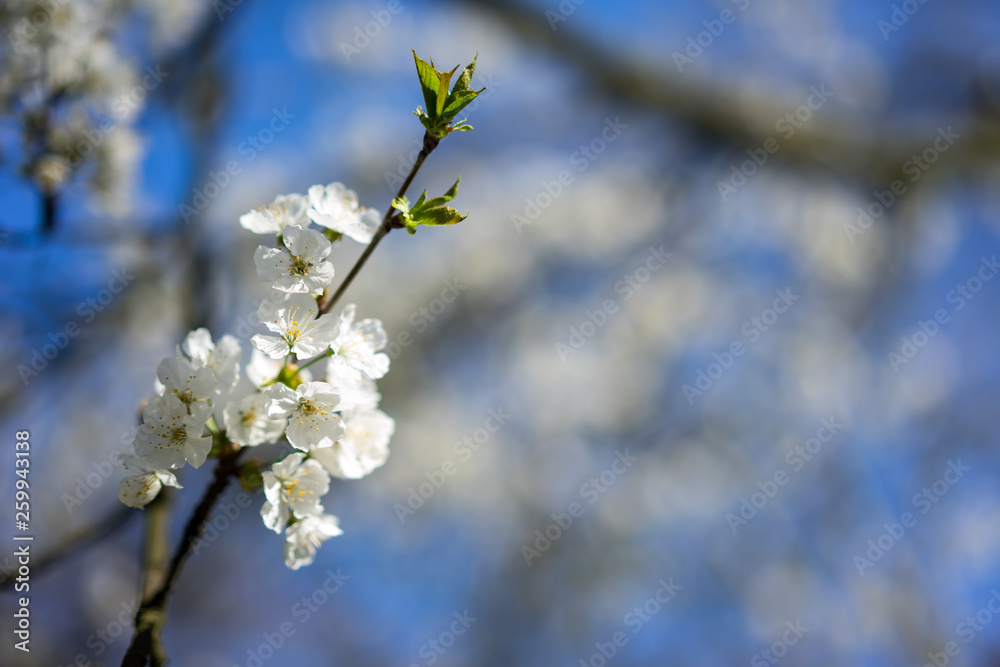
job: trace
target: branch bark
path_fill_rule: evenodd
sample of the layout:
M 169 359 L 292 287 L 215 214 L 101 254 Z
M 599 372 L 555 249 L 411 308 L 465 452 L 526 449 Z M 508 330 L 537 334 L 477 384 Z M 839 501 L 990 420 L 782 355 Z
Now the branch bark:
M 390 203 L 381 223 L 371 241 L 336 291 L 329 298 L 324 299 L 319 309 L 320 314 L 327 313 L 343 295 L 356 276 L 363 267 L 381 239 L 389 233 L 393 227 L 392 222 L 395 210 Z M 408 174 L 395 195 L 394 200 L 405 194 L 423 163 L 429 155 L 439 144 L 440 140 L 425 133 L 422 148 Z
M 649 65 L 602 46 L 564 23 L 552 31 L 543 12 L 511 0 L 465 0 L 467 4 L 491 13 L 527 43 L 552 52 L 583 73 L 588 83 L 611 97 L 663 114 L 687 126 L 693 134 L 715 138 L 742 148 L 760 148 L 764 141 L 775 136 L 775 123 L 799 106 L 774 96 L 708 79 L 691 71 L 679 72 L 672 65 Z M 833 105 L 797 128 L 792 138 L 780 137 L 781 150 L 772 157 L 776 160 L 810 165 L 823 170 L 831 170 L 868 184 L 885 185 L 896 179 L 909 179 L 902 171 L 904 162 L 933 144 L 937 126 L 952 123 L 962 138 L 948 150 L 947 162 L 953 172 L 974 173 L 985 164 L 995 164 L 1000 154 L 1000 128 L 991 112 L 905 125 L 894 119 L 874 119 L 833 110 Z
M 109 514 L 99 521 L 71 535 L 50 551 L 32 562 L 32 575 L 36 576 L 66 558 L 83 549 L 88 545 L 107 537 L 126 525 L 136 514 L 132 508 L 122 506 Z M 0 590 L 12 587 L 15 580 L 16 570 L 0 576 Z
M 199 504 L 189 519 L 182 538 L 158 587 L 152 591 L 147 591 L 142 604 L 136 614 L 133 639 L 123 659 L 122 667 L 159 667 L 166 664 L 166 657 L 161 645 L 160 634 L 165 618 L 165 609 L 183 564 L 200 534 L 212 509 L 231 480 L 239 471 L 238 463 L 243 449 L 230 449 L 222 454 L 216 467 L 212 484 L 207 489 Z

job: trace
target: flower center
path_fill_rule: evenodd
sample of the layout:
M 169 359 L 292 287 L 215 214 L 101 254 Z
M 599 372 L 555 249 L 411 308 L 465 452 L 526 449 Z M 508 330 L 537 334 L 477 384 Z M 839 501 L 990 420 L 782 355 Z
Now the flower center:
M 193 396 L 193 392 L 190 390 L 182 391 L 175 388 L 172 393 L 184 404 L 189 407 L 194 400 Z
M 305 261 L 298 256 L 293 256 L 290 266 L 292 274 L 300 276 L 305 276 L 308 272 L 309 268 L 311 268 L 311 264 Z
M 290 324 L 285 331 L 284 338 L 290 345 L 297 341 L 301 334 L 301 327 L 296 324 Z
M 326 416 L 326 410 L 321 408 L 310 402 L 305 401 L 300 404 L 299 409 L 300 415 L 307 417 L 314 415 Z

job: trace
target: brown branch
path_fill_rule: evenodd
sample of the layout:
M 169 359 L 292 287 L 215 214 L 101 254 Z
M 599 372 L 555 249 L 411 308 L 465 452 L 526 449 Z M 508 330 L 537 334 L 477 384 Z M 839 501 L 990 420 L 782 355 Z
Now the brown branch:
M 144 578 L 141 599 L 144 603 L 150 601 L 155 592 L 161 588 L 165 580 L 170 552 L 169 537 L 173 490 L 165 486 L 154 500 L 146 507 L 145 514 L 146 538 L 144 552 Z M 159 631 L 151 634 L 150 651 L 153 665 L 165 665 L 166 659 Z
M 327 313 L 339 300 L 365 264 L 382 238 L 388 234 L 394 227 L 393 223 L 395 210 L 391 202 L 381 223 L 369 244 L 354 265 L 344 280 L 332 296 L 324 300 L 319 309 L 319 314 Z M 394 196 L 394 200 L 405 195 L 414 178 L 425 160 L 441 141 L 425 132 L 422 149 L 404 181 Z
M 512 0 L 464 0 L 468 4 L 492 14 L 523 41 L 557 55 L 585 75 L 587 83 L 609 97 L 651 110 L 687 126 L 689 132 L 721 140 L 746 149 L 759 149 L 768 138 L 778 139 L 781 149 L 773 159 L 830 169 L 866 183 L 885 184 L 903 177 L 902 164 L 933 143 L 937 126 L 952 124 L 963 137 L 948 151 L 949 163 L 954 172 L 971 172 L 987 163 L 995 164 L 1000 154 L 1000 130 L 993 115 L 986 113 L 904 125 L 893 119 L 876 120 L 827 107 L 796 129 L 793 137 L 776 136 L 775 124 L 804 101 L 727 86 L 687 69 L 680 73 L 672 62 L 651 65 L 613 51 L 563 23 L 551 30 L 543 11 Z
M 203 529 L 210 512 L 230 481 L 239 472 L 238 461 L 243 450 L 230 448 L 221 454 L 214 473 L 214 479 L 189 519 L 182 537 L 159 587 L 151 595 L 149 590 L 135 616 L 135 629 L 132 641 L 123 659 L 122 667 L 156 667 L 165 664 L 166 659 L 160 644 L 160 633 L 165 617 L 165 608 L 183 564 Z
M 57 546 L 32 562 L 32 576 L 38 575 L 57 563 L 92 544 L 112 534 L 127 524 L 129 520 L 135 516 L 135 512 L 130 508 L 122 506 L 97 522 L 69 536 Z M 9 573 L 5 572 L 0 577 L 0 590 L 12 587 L 16 577 L 16 569 Z
M 166 500 L 151 509 L 157 514 L 147 515 L 146 575 L 142 605 L 136 613 L 133 638 L 121 663 L 122 667 L 160 667 L 166 664 L 166 656 L 161 643 L 161 630 L 165 620 L 165 608 L 183 564 L 202 531 L 211 510 L 232 478 L 239 473 L 238 461 L 243 450 L 222 437 L 220 442 L 222 449 L 214 474 L 214 479 L 187 523 L 184 534 L 165 573 L 160 573 L 165 551 L 165 528 L 168 518 Z M 398 224 L 391 203 L 371 241 L 336 291 L 322 303 L 320 313 L 327 312 L 340 298 L 363 267 L 382 238 Z M 427 157 L 439 145 L 440 139 L 425 133 L 422 149 L 394 199 L 404 195 Z

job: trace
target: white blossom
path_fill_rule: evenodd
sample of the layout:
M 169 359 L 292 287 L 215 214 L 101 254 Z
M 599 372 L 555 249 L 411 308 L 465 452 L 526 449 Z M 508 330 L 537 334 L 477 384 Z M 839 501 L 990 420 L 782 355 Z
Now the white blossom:
M 341 365 L 363 372 L 372 379 L 382 378 L 388 370 L 390 361 L 387 354 L 379 352 L 388 342 L 388 337 L 380 321 L 376 319 L 367 319 L 354 323 L 356 309 L 354 304 L 349 304 L 342 310 L 339 321 L 339 328 L 336 338 L 331 345 L 335 354 L 329 362 L 334 367 Z
M 252 348 L 250 361 L 245 367 L 247 378 L 257 387 L 261 387 L 272 384 L 279 374 L 283 366 L 283 358 L 279 358 L 273 359 L 256 348 Z
M 153 398 L 143 411 L 143 424 L 139 427 L 134 443 L 136 454 L 147 459 L 148 464 L 158 469 L 181 467 L 186 461 L 198 469 L 205 461 L 212 445 L 212 437 L 203 437 L 204 426 L 211 412 L 211 406 L 205 402 L 197 402 L 187 405 L 174 395 L 169 394 Z
M 259 246 L 256 251 L 254 257 L 258 275 L 275 289 L 282 292 L 320 294 L 329 286 L 334 276 L 334 268 L 332 263 L 325 261 L 331 250 L 331 243 L 321 234 L 313 230 L 293 226 L 289 226 L 284 232 L 283 241 L 287 249 Z
M 272 466 L 271 471 L 262 472 L 264 493 L 267 500 L 261 508 L 261 515 L 266 526 L 275 532 L 282 533 L 291 515 L 298 519 L 323 514 L 323 508 L 319 500 L 329 489 L 329 476 L 317 461 L 305 459 L 305 454 L 297 451 Z
M 186 360 L 178 357 L 171 357 L 163 360 L 157 368 L 157 377 L 163 388 L 164 395 L 176 397 L 180 402 L 192 409 L 198 402 L 212 398 L 219 388 L 219 383 L 215 375 L 209 367 L 196 367 Z
M 206 367 L 212 371 L 222 390 L 231 391 L 239 381 L 239 363 L 242 356 L 242 349 L 238 340 L 230 335 L 224 335 L 217 343 L 213 343 L 210 332 L 205 327 L 190 331 L 179 348 L 178 356 L 184 355 L 194 367 Z
M 331 315 L 326 314 L 316 319 L 318 308 L 314 298 L 303 294 L 288 294 L 277 300 L 269 299 L 261 303 L 257 316 L 259 321 L 279 336 L 255 335 L 251 340 L 255 347 L 274 359 L 280 359 L 291 352 L 302 358 L 313 357 L 323 352 L 333 341 L 337 334 L 337 319 Z
M 328 539 L 342 534 L 337 517 L 326 514 L 308 516 L 291 524 L 285 531 L 284 558 L 286 565 L 294 570 L 306 565 L 310 565 L 314 560 L 318 547 Z
M 227 438 L 238 446 L 257 446 L 283 438 L 297 450 L 261 473 L 265 501 L 260 511 L 265 527 L 284 535 L 284 561 L 293 570 L 312 563 L 323 542 L 342 533 L 337 517 L 325 514 L 321 498 L 330 488 L 331 475 L 345 479 L 362 478 L 386 463 L 396 422 L 378 408 L 380 397 L 375 381 L 389 370 L 389 356 L 381 351 L 389 341 L 381 322 L 373 318 L 355 322 L 356 306 L 348 304 L 339 315 L 320 314 L 316 296 L 329 286 L 335 272 L 328 259 L 332 245 L 326 236 L 308 228 L 309 220 L 359 241 L 369 242 L 380 221 L 377 213 L 359 206 L 355 193 L 336 183 L 310 188 L 308 198 L 296 194 L 282 195 L 269 205 L 240 217 L 240 224 L 252 232 L 278 236 L 278 248 L 260 246 L 254 255 L 258 274 L 276 290 L 258 307 L 257 318 L 270 332 L 253 336 L 251 360 L 244 370 L 255 391 L 224 402 L 213 401 L 219 394 L 232 392 L 239 384 L 242 349 L 236 337 L 224 336 L 214 343 L 207 328 L 191 330 L 177 349 L 177 357 L 162 360 L 157 369 L 157 396 L 147 405 L 133 445 L 138 456 L 126 457 L 125 466 L 138 473 L 121 480 L 119 497 L 127 506 L 144 507 L 166 486 L 180 487 L 172 469 L 188 464 L 199 468 L 206 460 L 214 442 L 204 427 L 212 415 L 225 426 Z M 325 362 L 327 382 L 313 381 L 312 369 L 296 369 L 306 359 Z
M 260 234 L 282 234 L 289 225 L 301 227 L 309 225 L 306 215 L 308 204 L 307 198 L 300 194 L 294 194 L 280 195 L 271 203 L 240 216 L 240 224 L 249 231 Z
M 181 488 L 173 472 L 151 466 L 145 459 L 135 456 L 123 456 L 123 465 L 128 469 L 139 472 L 139 474 L 126 477 L 120 481 L 119 499 L 125 505 L 138 508 L 144 507 L 158 495 L 163 486 L 170 486 Z
M 280 438 L 285 429 L 286 419 L 273 420 L 268 418 L 264 409 L 265 395 L 260 392 L 255 392 L 238 401 L 230 401 L 223 410 L 224 421 L 227 431 L 227 437 L 233 442 L 246 446 L 254 446 L 275 441 Z
M 393 419 L 380 410 L 344 413 L 343 418 L 346 428 L 344 435 L 331 447 L 312 451 L 311 456 L 320 462 L 331 475 L 346 479 L 358 479 L 367 475 L 385 463 L 389 455 L 389 442 L 394 432 L 395 424 Z
M 318 224 L 343 234 L 361 243 L 369 243 L 382 219 L 377 211 L 359 206 L 356 193 L 340 183 L 331 183 L 325 187 L 321 185 L 312 186 L 308 191 L 310 206 L 307 215 Z
M 264 408 L 269 419 L 281 419 L 288 418 L 288 425 L 285 431 L 286 438 L 292 446 L 303 451 L 332 446 L 345 432 L 344 422 L 338 413 L 340 398 L 326 382 L 304 382 L 294 390 L 283 384 L 275 384 L 264 392 L 265 399 Z
M 340 410 L 371 410 L 377 408 L 381 398 L 374 380 L 364 373 L 343 363 L 335 362 L 336 357 L 332 357 L 327 363 L 325 380 L 331 387 L 333 391 L 341 396 Z

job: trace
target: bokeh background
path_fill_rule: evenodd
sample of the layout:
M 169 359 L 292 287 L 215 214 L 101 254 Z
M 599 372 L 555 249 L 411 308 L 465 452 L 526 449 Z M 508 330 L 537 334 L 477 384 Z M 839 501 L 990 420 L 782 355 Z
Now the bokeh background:
M 239 214 L 317 183 L 346 182 L 371 206 L 384 209 L 418 147 L 422 129 L 410 112 L 421 102 L 409 48 L 449 69 L 479 54 L 476 84 L 489 87 L 467 114 L 476 131 L 449 137 L 421 170 L 413 189 L 442 190 L 462 175 L 458 207 L 472 215 L 458 227 L 390 234 L 348 294 L 363 317 L 381 317 L 394 344 L 381 407 L 398 421 L 390 460 L 368 479 L 336 483 L 326 504 L 346 533 L 324 545 L 314 565 L 292 573 L 281 562 L 281 542 L 233 487 L 222 501 L 232 515 L 182 574 L 163 639 L 175 665 L 474 665 L 601 666 L 618 631 L 613 665 L 923 665 L 954 643 L 950 664 L 1000 664 L 1000 618 L 988 607 L 1000 584 L 1000 497 L 997 453 L 1000 281 L 992 280 L 1000 230 L 1000 6 L 989 2 L 823 0 L 346 2 L 52 0 L 3 3 L 0 78 L 0 305 L 3 498 L 13 498 L 13 432 L 31 429 L 34 548 L 32 653 L 19 654 L 5 629 L 0 663 L 19 665 L 119 664 L 131 631 L 122 627 L 141 581 L 142 512 L 121 510 L 108 460 L 128 449 L 139 406 L 152 390 L 155 365 L 195 325 L 247 339 L 263 286 L 251 260 L 259 238 L 238 227 Z M 174 539 L 212 472 L 186 469 L 170 518 Z M 36 374 L 22 370 L 71 323 L 80 329 Z M 307 614 L 303 603 L 337 570 L 348 579 Z M 340 243 L 333 258 L 342 277 L 361 247 Z M 63 167 L 70 148 L 90 136 L 94 145 L 72 170 Z M 295 631 L 273 652 L 259 649 L 285 623 Z M 565 530 L 552 525 L 574 502 L 582 509 Z M 458 636 L 448 635 L 455 613 L 476 619 Z M 501 428 L 483 438 L 490 410 L 507 415 Z M 7 629 L 14 602 L 8 585 L 0 598 Z M 652 602 L 664 583 L 680 586 L 666 604 Z M 116 272 L 135 275 L 112 297 Z M 636 462 L 609 474 L 619 454 Z M 13 534 L 12 501 L 0 513 Z M 455 445 L 479 437 L 477 452 Z M 903 535 L 893 524 L 913 515 Z

